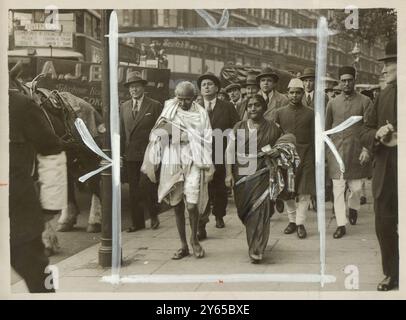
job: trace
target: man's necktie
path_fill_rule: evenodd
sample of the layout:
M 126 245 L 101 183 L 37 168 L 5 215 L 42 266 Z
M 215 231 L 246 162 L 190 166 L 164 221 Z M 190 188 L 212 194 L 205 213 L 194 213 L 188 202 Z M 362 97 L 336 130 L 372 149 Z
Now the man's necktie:
M 208 105 L 207 110 L 210 120 L 212 117 L 213 111 L 212 109 L 211 102 L 208 102 Z
M 269 103 L 269 97 L 268 94 L 265 100 L 267 106 Z
M 138 100 L 135 100 L 135 103 L 133 103 L 132 113 L 133 117 L 134 121 L 138 112 Z
M 312 101 L 311 96 L 310 94 L 308 96 L 307 94 L 307 99 L 306 99 L 307 101 L 307 105 L 310 106 L 311 104 L 311 99 Z

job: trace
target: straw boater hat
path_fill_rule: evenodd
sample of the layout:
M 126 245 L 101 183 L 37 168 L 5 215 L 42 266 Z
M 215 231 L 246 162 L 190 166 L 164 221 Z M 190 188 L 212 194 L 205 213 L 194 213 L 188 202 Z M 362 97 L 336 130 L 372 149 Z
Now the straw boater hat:
M 298 78 L 292 78 L 289 83 L 288 86 L 288 88 L 300 88 L 304 90 L 304 88 L 303 81 Z
M 278 75 L 272 68 L 268 67 L 267 67 L 263 69 L 260 74 L 256 76 L 256 80 L 258 84 L 259 83 L 261 78 L 267 76 L 271 77 L 275 79 L 275 81 L 277 81 L 279 80 L 279 76 Z
M 302 74 L 299 78 L 301 80 L 307 79 L 305 78 L 315 78 L 315 69 L 311 68 L 305 68 L 303 72 L 303 76 Z
M 212 73 L 205 73 L 198 78 L 197 83 L 199 90 L 201 89 L 201 82 L 205 79 L 209 79 L 213 81 L 220 91 L 221 85 L 219 78 L 217 77 Z
M 143 79 L 140 75 L 140 73 L 135 71 L 136 72 L 131 72 L 128 77 L 127 82 L 124 83 L 124 86 L 128 87 L 130 84 L 140 82 L 138 83 L 142 83 L 145 86 L 148 82 L 147 80 Z
M 396 60 L 397 58 L 397 43 L 396 39 L 391 39 L 387 44 L 385 48 L 385 55 L 377 60 L 380 61 L 392 60 Z
M 242 87 L 238 84 L 236 83 L 232 83 L 226 87 L 225 90 L 228 94 L 228 92 L 233 90 L 236 89 L 240 90 L 241 88 Z

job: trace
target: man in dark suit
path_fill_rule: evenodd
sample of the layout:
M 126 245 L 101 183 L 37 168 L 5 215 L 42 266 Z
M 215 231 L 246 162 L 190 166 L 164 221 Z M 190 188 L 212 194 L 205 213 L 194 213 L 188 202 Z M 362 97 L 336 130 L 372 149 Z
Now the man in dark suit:
M 120 109 L 121 131 L 121 138 L 122 152 L 124 152 L 124 160 L 126 165 L 129 188 L 132 223 L 132 227 L 128 228 L 128 232 L 133 232 L 145 228 L 144 209 L 148 211 L 151 219 L 151 228 L 156 229 L 159 225 L 159 220 L 157 215 L 156 198 L 154 195 L 156 192 L 155 188 L 140 171 L 147 145 L 149 141 L 149 136 L 152 129 L 162 110 L 162 106 L 159 102 L 147 97 L 144 93 L 147 81 L 141 77 L 136 71 L 129 75 L 128 80 L 125 85 L 130 91 L 131 99 L 123 103 Z
M 214 74 L 208 73 L 199 77 L 197 81 L 198 86 L 204 101 L 204 107 L 207 111 L 209 115 L 212 129 L 213 129 L 213 161 L 215 165 L 215 172 L 212 180 L 209 184 L 209 203 L 204 213 L 199 219 L 199 224 L 198 237 L 200 241 L 207 237 L 207 233 L 205 227 L 208 222 L 212 204 L 212 212 L 216 218 L 216 228 L 224 228 L 225 226 L 223 218 L 226 214 L 227 200 L 227 189 L 225 185 L 225 173 L 224 154 L 227 143 L 227 129 L 232 129 L 239 120 L 239 116 L 233 104 L 229 102 L 218 99 L 217 94 L 221 87 L 220 81 Z M 221 147 L 221 141 L 223 144 Z
M 62 142 L 54 133 L 49 125 L 48 121 L 38 105 L 31 99 L 12 88 L 9 92 L 9 140 L 9 155 L 10 159 L 9 176 L 9 205 L 10 227 L 10 257 L 11 265 L 14 269 L 25 281 L 30 293 L 43 293 L 56 291 L 51 286 L 47 286 L 47 278 L 51 276 L 44 271 L 49 262 L 44 253 L 44 247 L 41 236 L 44 229 L 44 214 L 34 185 L 34 181 L 32 176 L 34 160 L 37 153 L 44 155 L 59 154 L 62 150 Z M 10 81 L 10 86 L 12 87 L 14 81 Z
M 372 187 L 372 191 L 374 199 L 375 223 L 375 228 L 381 251 L 383 271 L 385 278 L 381 281 L 377 287 L 378 291 L 387 291 L 393 289 L 398 286 L 399 270 L 398 218 L 398 189 L 397 166 L 397 49 L 397 45 L 395 39 L 387 44 L 385 57 L 378 59 L 384 62 L 384 68 L 383 72 L 387 85 L 375 101 L 365 116 L 363 129 L 361 133 L 361 141 L 364 147 L 368 148 L 373 151 L 374 157 Z

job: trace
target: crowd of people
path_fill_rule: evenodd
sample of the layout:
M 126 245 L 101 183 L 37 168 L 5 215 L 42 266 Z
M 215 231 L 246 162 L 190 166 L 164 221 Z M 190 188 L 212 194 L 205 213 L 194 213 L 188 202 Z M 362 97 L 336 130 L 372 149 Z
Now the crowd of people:
M 171 257 L 176 260 L 190 255 L 189 243 L 196 258 L 204 258 L 205 252 L 201 242 L 208 237 L 206 226 L 213 214 L 216 228 L 224 228 L 230 189 L 232 189 L 238 215 L 246 230 L 249 256 L 253 264 L 261 263 L 269 237 L 271 218 L 275 210 L 287 212 L 288 219 L 284 234 L 296 234 L 299 239 L 307 238 L 306 217 L 315 197 L 315 135 L 314 131 L 315 69 L 306 68 L 300 77 L 291 79 L 285 92 L 276 91 L 280 76 L 271 68 L 265 68 L 259 73 L 249 72 L 244 84 L 232 83 L 223 88 L 220 79 L 212 73 L 205 73 L 198 78 L 196 86 L 185 80 L 176 85 L 175 96 L 162 105 L 145 94 L 146 81 L 137 73 L 130 74 L 126 82 L 131 98 L 120 106 L 121 138 L 121 150 L 129 188 L 131 227 L 126 231 L 134 232 L 145 228 L 145 215 L 150 217 L 152 230 L 160 227 L 158 203 L 165 203 L 174 208 L 181 246 Z M 387 85 L 378 96 L 355 91 L 356 71 L 351 65 L 339 68 L 337 86 L 326 88 L 326 129 L 333 128 L 352 116 L 362 116 L 364 120 L 331 137 L 347 169 L 342 173 L 333 154 L 327 150 L 327 175 L 332 182 L 333 203 L 337 227 L 332 237 L 339 239 L 346 235 L 346 223 L 356 225 L 365 179 L 372 177 L 372 189 L 376 219 L 376 231 L 381 250 L 384 278 L 377 290 L 386 291 L 398 286 L 399 261 L 397 223 L 397 157 L 396 42 L 389 42 L 386 48 L 386 55 L 382 58 Z M 44 249 L 41 238 L 44 209 L 38 199 L 31 174 L 32 159 L 36 154 L 63 154 L 64 144 L 32 101 L 19 93 L 10 91 L 10 201 L 12 266 L 22 275 L 33 292 L 51 291 L 41 283 L 47 259 L 40 251 Z M 24 228 L 26 215 L 31 216 L 30 224 L 37 226 L 28 238 Z M 186 236 L 185 209 L 190 219 L 191 236 L 188 243 Z M 30 118 L 20 109 L 29 104 Z M 42 131 L 33 132 L 34 119 Z M 31 203 L 20 202 L 29 195 Z M 28 251 L 37 257 L 23 255 Z M 31 276 L 35 271 L 42 276 Z M 27 269 L 24 264 L 34 266 Z
M 197 81 L 197 88 L 186 80 L 177 85 L 174 98 L 167 100 L 162 108 L 158 102 L 151 102 L 144 94 L 145 82 L 138 76 L 130 76 L 127 84 L 131 97 L 121 108 L 124 152 L 123 156 L 128 168 L 135 168 L 139 175 L 149 177 L 141 182 L 130 179 L 134 174 L 129 172 L 131 207 L 132 214 L 143 216 L 143 209 L 150 211 L 152 229 L 160 225 L 156 206 L 141 204 L 153 200 L 141 190 L 155 190 L 159 202 L 166 202 L 175 208 L 177 226 L 182 247 L 174 253 L 172 259 L 180 259 L 190 254 L 185 229 L 185 208 L 189 214 L 191 233 L 190 243 L 195 258 L 202 258 L 205 252 L 200 242 L 208 237 L 206 226 L 212 213 L 217 228 L 224 228 L 228 202 L 228 189 L 232 189 L 239 217 L 246 228 L 249 256 L 253 264 L 261 262 L 269 237 L 270 219 L 275 210 L 287 210 L 288 222 L 284 234 L 296 233 L 299 239 L 307 238 L 306 217 L 315 195 L 315 135 L 314 130 L 315 70 L 307 67 L 300 77 L 291 79 L 286 93 L 276 91 L 279 75 L 271 68 L 264 68 L 259 74 L 248 72 L 245 84 L 231 83 L 223 88 L 218 77 L 210 73 L 202 74 Z M 387 176 L 396 184 L 394 176 L 381 174 L 389 170 L 396 176 L 396 111 L 396 102 L 391 95 L 390 107 L 381 101 L 389 88 L 396 88 L 396 46 L 391 41 L 387 47 L 387 55 L 383 58 L 387 87 L 379 96 L 367 92 L 359 93 L 355 88 L 357 74 L 353 66 L 339 67 L 338 84 L 325 90 L 326 130 L 333 128 L 352 116 L 361 116 L 363 120 L 341 132 L 333 135 L 332 139 L 344 163 L 345 171 L 341 171 L 338 163 L 331 151 L 327 151 L 327 171 L 332 187 L 332 198 L 337 225 L 333 238 L 340 239 L 347 233 L 346 224 L 356 225 L 361 204 L 365 202 L 365 180 L 373 176 L 373 191 L 376 215 L 376 229 L 381 249 L 385 278 L 378 286 L 378 290 L 389 290 L 396 287 L 398 279 L 397 219 L 397 185 L 386 188 Z M 131 232 L 145 227 L 144 221 L 133 219 L 134 225 L 127 231 Z M 380 169 L 381 182 L 377 182 L 371 159 Z M 135 161 L 127 157 L 134 152 L 140 155 Z M 130 150 L 134 142 L 140 139 L 144 142 L 136 144 L 137 150 Z M 389 107 L 392 113 L 383 120 L 384 114 Z M 255 164 L 254 168 L 247 168 L 252 160 Z M 136 204 L 136 198 L 144 200 Z

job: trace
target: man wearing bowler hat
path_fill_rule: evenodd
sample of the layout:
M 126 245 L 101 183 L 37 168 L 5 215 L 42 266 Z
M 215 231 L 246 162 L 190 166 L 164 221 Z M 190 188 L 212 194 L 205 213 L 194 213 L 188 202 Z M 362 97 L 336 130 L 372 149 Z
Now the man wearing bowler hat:
M 256 80 L 260 89 L 258 93 L 263 96 L 267 104 L 267 110 L 263 116 L 268 120 L 273 120 L 274 116 L 276 110 L 284 106 L 289 104 L 288 98 L 284 95 L 278 92 L 276 89 L 279 79 L 278 74 L 270 68 L 267 67 L 262 70 L 260 74 L 256 76 Z
M 204 108 L 208 112 L 213 132 L 213 147 L 212 151 L 213 161 L 215 165 L 215 172 L 212 180 L 209 184 L 209 202 L 205 211 L 199 218 L 198 239 L 202 240 L 207 237 L 207 233 L 205 227 L 209 221 L 209 217 L 211 210 L 216 219 L 216 228 L 224 228 L 225 224 L 223 219 L 226 214 L 227 200 L 227 189 L 225 185 L 225 171 L 224 154 L 227 144 L 227 129 L 231 130 L 239 120 L 239 116 L 233 104 L 229 102 L 218 99 L 217 95 L 221 87 L 220 81 L 213 73 L 205 73 L 197 79 L 197 84 L 204 101 Z
M 385 278 L 377 286 L 378 291 L 387 291 L 398 287 L 399 274 L 398 211 L 397 138 L 397 47 L 396 38 L 387 43 L 385 50 L 385 56 L 379 59 L 384 63 L 383 72 L 387 85 L 376 99 L 373 105 L 365 116 L 363 129 L 360 136 L 362 144 L 373 152 L 374 162 L 372 184 L 372 191 L 374 199 L 375 223 L 375 228 L 381 251 L 383 271 Z
M 129 74 L 127 82 L 124 85 L 128 88 L 131 99 L 123 103 L 120 108 L 121 132 L 121 149 L 124 154 L 124 159 L 127 170 L 127 174 L 129 185 L 130 203 L 131 209 L 132 225 L 127 232 L 133 232 L 145 228 L 144 209 L 148 210 L 151 220 L 151 228 L 156 229 L 159 225 L 159 221 L 157 215 L 157 209 L 155 205 L 154 186 L 145 177 L 140 171 L 147 145 L 149 141 L 149 136 L 152 129 L 162 110 L 162 106 L 159 102 L 148 97 L 144 93 L 147 81 L 141 77 L 138 72 L 133 72 Z

